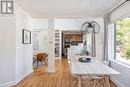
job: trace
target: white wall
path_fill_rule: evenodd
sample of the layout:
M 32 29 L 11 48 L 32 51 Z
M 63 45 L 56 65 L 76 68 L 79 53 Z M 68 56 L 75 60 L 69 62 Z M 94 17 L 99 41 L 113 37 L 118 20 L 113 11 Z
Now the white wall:
M 55 20 L 55 29 L 68 30 L 80 30 L 81 27 L 84 22 L 94 20 L 91 18 L 58 18 L 56 19 Z
M 33 29 L 48 29 L 48 18 L 34 18 L 32 19 L 33 23 Z
M 30 44 L 22 44 L 22 29 L 26 29 L 27 30 L 32 31 L 32 23 L 31 25 L 32 21 L 30 15 L 28 14 L 22 9 L 17 5 L 16 6 L 16 79 L 19 79 L 25 76 L 26 75 L 28 75 L 31 71 L 32 73 L 32 63 L 33 59 L 32 61 L 33 56 L 32 58 L 33 53 L 31 52 L 33 52 L 32 47 L 32 43 Z
M 15 80 L 15 75 L 16 71 L 15 73 L 16 55 L 16 37 L 15 33 L 16 35 L 15 19 L 14 17 L 0 17 L 0 86 L 2 86 L 2 84 L 6 84 L 7 83 Z
M 21 80 L 30 73 L 32 72 L 32 44 L 27 44 L 29 45 L 22 44 L 22 30 L 23 28 L 31 31 L 32 27 L 31 26 L 31 17 L 17 5 L 16 6 L 16 12 L 15 16 L 8 17 L 0 17 L 0 50 L 0 70 L 1 68 L 0 75 L 0 87 L 7 87 L 9 85 L 18 83 Z
M 33 49 L 35 53 L 36 52 L 38 51 L 42 52 L 46 52 L 47 54 L 48 50 L 48 29 L 39 29 L 41 30 L 35 29 L 33 32 L 33 47 L 36 47 L 36 45 L 38 49 Z

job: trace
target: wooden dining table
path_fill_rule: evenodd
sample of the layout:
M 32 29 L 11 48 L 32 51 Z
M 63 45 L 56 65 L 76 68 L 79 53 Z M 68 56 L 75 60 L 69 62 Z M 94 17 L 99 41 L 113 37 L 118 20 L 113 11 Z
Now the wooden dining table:
M 101 62 L 96 59 L 98 58 L 93 58 L 89 56 L 77 56 L 77 55 L 73 58 L 71 58 L 70 62 L 71 72 L 72 74 L 78 77 L 78 87 L 81 87 L 81 78 L 79 77 L 84 76 L 89 76 L 87 77 L 92 76 L 96 76 L 94 75 L 101 76 L 105 76 L 105 82 L 107 86 L 108 87 L 110 87 L 109 80 L 109 76 L 114 75 L 119 75 L 120 73 L 107 65 L 106 65 Z M 83 58 L 81 57 L 91 58 L 91 62 L 86 63 L 80 62 L 79 63 L 79 58 Z

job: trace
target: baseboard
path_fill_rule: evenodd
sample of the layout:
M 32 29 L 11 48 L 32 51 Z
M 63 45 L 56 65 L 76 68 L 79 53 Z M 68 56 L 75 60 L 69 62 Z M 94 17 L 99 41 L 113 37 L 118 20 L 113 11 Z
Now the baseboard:
M 112 77 L 110 77 L 111 81 L 112 81 L 119 87 L 125 87 L 125 86 Z
M 14 81 L 10 82 L 4 84 L 1 84 L 0 87 L 9 87 L 10 84 L 14 84 L 16 82 Z
M 8 87 L 16 85 L 24 79 L 33 72 L 31 71 L 33 70 L 30 71 L 19 78 L 15 81 L 10 82 L 0 85 L 0 87 Z
M 55 57 L 55 59 L 61 59 L 61 57 Z
M 30 71 L 19 78 L 15 81 L 16 82 L 7 86 L 9 87 L 15 85 L 16 85 L 24 79 L 33 72 L 31 71 L 33 70 Z
M 48 73 L 55 73 L 57 71 L 54 69 L 48 69 Z

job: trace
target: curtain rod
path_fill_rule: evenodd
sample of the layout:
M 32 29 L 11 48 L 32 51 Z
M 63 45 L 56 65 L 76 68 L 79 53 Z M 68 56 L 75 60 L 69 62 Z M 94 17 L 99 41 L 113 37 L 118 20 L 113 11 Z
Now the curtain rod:
M 110 14 L 120 7 L 127 2 L 130 1 L 130 0 L 126 0 L 118 6 L 108 13 L 109 14 Z

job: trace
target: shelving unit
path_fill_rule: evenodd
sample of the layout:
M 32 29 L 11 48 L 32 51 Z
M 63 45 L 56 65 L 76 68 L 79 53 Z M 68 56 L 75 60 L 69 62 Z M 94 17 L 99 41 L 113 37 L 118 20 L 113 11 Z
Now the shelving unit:
M 61 34 L 60 30 L 55 30 L 55 56 L 56 58 L 60 58 L 61 56 L 61 42 L 60 44 L 61 40 Z
M 64 37 L 66 42 L 74 42 L 81 43 L 82 41 L 82 34 L 65 34 Z

